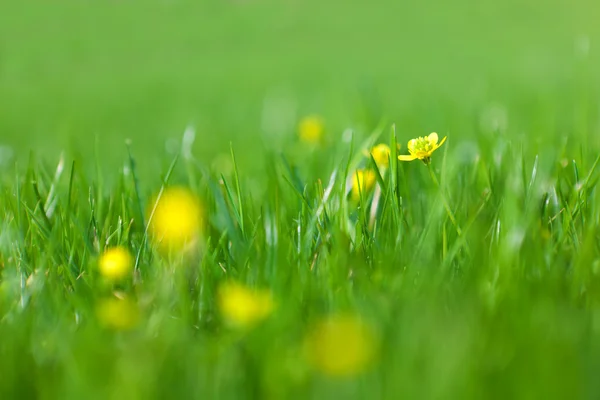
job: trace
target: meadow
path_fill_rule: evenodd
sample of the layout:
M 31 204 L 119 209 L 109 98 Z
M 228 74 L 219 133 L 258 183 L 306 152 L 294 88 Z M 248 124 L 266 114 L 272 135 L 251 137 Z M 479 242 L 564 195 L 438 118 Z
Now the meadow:
M 591 0 L 410 2 L 271 1 L 33 2 L 5 1 L 0 4 L 0 399 L 306 398 L 513 399 L 600 398 L 600 165 L 600 7 Z

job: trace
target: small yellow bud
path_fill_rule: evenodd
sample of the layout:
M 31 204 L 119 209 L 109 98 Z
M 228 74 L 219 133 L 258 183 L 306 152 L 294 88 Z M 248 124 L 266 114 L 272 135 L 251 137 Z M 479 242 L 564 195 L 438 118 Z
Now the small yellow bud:
M 106 328 L 120 331 L 133 329 L 139 323 L 140 317 L 139 309 L 136 303 L 127 298 L 110 297 L 100 301 L 96 309 L 96 313 L 99 323 Z
M 380 168 L 387 168 L 389 165 L 390 149 L 386 144 L 378 144 L 371 149 L 370 153 L 366 152 L 368 156 L 372 156 L 375 161 L 376 165 Z
M 367 169 L 360 169 L 356 170 L 352 177 L 352 198 L 357 201 L 360 197 L 361 193 L 364 198 L 374 186 L 376 182 L 376 176 L 374 171 Z
M 307 336 L 305 342 L 305 353 L 308 360 L 315 369 L 326 375 L 333 377 L 346 377 L 358 375 L 366 370 L 374 360 L 377 346 L 374 333 L 358 316 L 342 314 L 329 317 L 318 322 Z
M 130 274 L 133 268 L 134 259 L 128 249 L 121 247 L 116 247 L 106 250 L 100 257 L 98 265 L 101 275 L 111 280 L 115 281 L 123 279 Z
M 308 144 L 312 144 L 312 145 L 321 143 L 323 138 L 325 129 L 323 120 L 318 116 L 312 115 L 304 118 L 300 121 L 298 129 L 299 136 L 301 141 Z
M 188 189 L 181 187 L 172 187 L 164 190 L 159 199 L 151 204 L 149 212 L 151 218 L 150 223 L 150 232 L 154 241 L 164 248 L 169 249 L 182 250 L 185 246 L 193 243 L 197 241 L 200 234 L 203 220 L 203 211 L 199 199 Z
M 241 284 L 233 282 L 229 282 L 224 284 L 219 288 L 217 301 L 220 312 L 226 322 L 235 327 L 242 328 L 248 328 L 265 319 L 271 314 L 274 308 L 274 303 L 271 292 L 267 290 L 257 290 L 251 289 Z

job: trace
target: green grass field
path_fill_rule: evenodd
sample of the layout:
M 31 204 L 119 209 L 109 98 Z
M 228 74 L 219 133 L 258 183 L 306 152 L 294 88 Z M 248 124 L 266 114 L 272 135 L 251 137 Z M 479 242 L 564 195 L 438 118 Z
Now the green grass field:
M 600 120 L 600 6 L 591 0 L 443 2 L 191 1 L 24 2 L 9 0 L 0 3 L 0 399 L 305 398 L 512 399 L 596 399 L 600 397 Z M 397 155 L 408 155 L 408 141 L 435 131 L 448 140 L 431 155 L 431 163 L 397 161 Z M 303 143 L 297 127 L 307 115 L 319 115 L 325 126 L 319 143 Z M 104 270 L 107 252 L 116 247 L 127 250 L 122 278 Z M 393 149 L 387 166 L 363 153 L 381 142 Z M 175 202 L 164 206 L 173 188 L 184 188 L 200 203 Z M 187 233 L 184 245 L 165 245 L 169 237 Z M 365 185 L 352 183 L 359 174 Z

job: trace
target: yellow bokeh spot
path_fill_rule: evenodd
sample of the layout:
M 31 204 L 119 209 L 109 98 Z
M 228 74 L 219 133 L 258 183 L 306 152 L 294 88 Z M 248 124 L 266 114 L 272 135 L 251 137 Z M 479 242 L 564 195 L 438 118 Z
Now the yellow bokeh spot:
M 390 148 L 385 144 L 378 144 L 371 149 L 370 153 L 366 154 L 372 156 L 376 163 L 379 168 L 386 168 L 389 166 Z
M 140 313 L 137 304 L 128 298 L 109 297 L 101 300 L 98 304 L 96 309 L 96 313 L 99 323 L 106 328 L 116 330 L 129 330 L 138 325 L 140 318 Z
M 115 247 L 107 250 L 102 254 L 99 260 L 98 265 L 101 275 L 111 280 L 121 280 L 132 272 L 134 260 L 129 250 L 123 247 Z
M 180 250 L 186 246 L 197 241 L 201 232 L 203 220 L 203 210 L 199 199 L 188 189 L 181 187 L 172 187 L 164 190 L 158 200 L 152 203 L 149 209 L 150 227 L 150 232 L 155 242 L 166 248 Z
M 274 308 L 274 303 L 272 295 L 269 290 L 261 290 L 249 288 L 239 283 L 233 282 L 228 282 L 219 287 L 217 301 L 219 310 L 224 320 L 229 324 L 235 327 L 242 328 L 248 328 L 265 319 L 271 314 Z
M 364 372 L 372 363 L 375 356 L 377 345 L 373 331 L 359 317 L 349 314 L 342 314 L 329 317 L 318 322 L 306 337 L 305 344 L 305 353 L 308 360 L 315 369 L 324 374 L 331 377 L 352 377 Z
M 312 115 L 304 118 L 300 121 L 298 129 L 299 136 L 301 141 L 308 144 L 317 144 L 321 143 L 324 135 L 325 129 L 323 120 L 318 116 Z
M 356 170 L 352 177 L 352 199 L 357 200 L 360 198 L 361 192 L 363 197 L 373 188 L 376 182 L 376 176 L 374 171 L 367 169 L 360 169 Z

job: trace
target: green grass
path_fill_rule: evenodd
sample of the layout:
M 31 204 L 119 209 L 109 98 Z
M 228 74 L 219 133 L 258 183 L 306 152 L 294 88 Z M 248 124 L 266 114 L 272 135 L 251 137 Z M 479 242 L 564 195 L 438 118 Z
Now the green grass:
M 599 398 L 600 351 L 600 108 L 598 7 L 592 0 L 529 2 L 381 5 L 329 2 L 155 2 L 64 3 L 58 6 L 7 1 L 0 4 L 0 253 L 0 398 L 80 399 L 219 398 L 371 398 L 464 399 Z M 318 318 L 340 312 L 360 314 L 379 337 L 379 354 L 369 371 L 349 379 L 332 379 L 311 368 L 302 352 L 302 341 Z M 163 186 L 188 185 L 204 202 L 209 219 L 202 250 L 190 256 L 162 253 L 146 238 L 146 209 Z M 361 152 L 374 142 L 399 143 L 404 154 L 407 140 L 433 131 L 449 139 L 434 155 L 432 166 L 439 188 L 422 162 L 396 163 L 378 180 L 382 192 L 375 219 L 371 222 L 372 192 L 356 204 L 345 194 L 356 169 L 373 165 Z M 217 287 L 229 278 L 273 291 L 277 306 L 271 317 L 245 334 L 227 326 L 216 306 Z M 96 318 L 97 303 L 116 292 L 133 298 L 142 310 L 140 323 L 130 331 L 107 330 Z M 124 244 L 140 259 L 133 277 L 116 286 L 105 283 L 98 274 L 97 261 L 104 248 Z M 322 115 L 327 124 L 326 144 L 313 150 L 297 141 L 295 128 L 300 116 L 315 112 Z M 189 125 L 196 129 L 196 140 L 181 152 L 183 130 Z
M 265 175 L 257 181 L 242 179 L 239 193 L 233 174 L 223 178 L 194 159 L 180 159 L 166 184 L 190 184 L 204 198 L 209 210 L 210 225 L 202 254 L 196 258 L 167 257 L 143 246 L 144 228 L 138 215 L 160 185 L 142 191 L 139 205 L 132 172 L 91 178 L 81 173 L 76 164 L 65 164 L 61 175 L 44 163 L 32 159 L 25 172 L 3 183 L 1 203 L 3 217 L 0 244 L 2 272 L 0 343 L 2 370 L 0 390 L 4 398 L 28 396 L 44 398 L 129 397 L 326 397 L 342 393 L 351 396 L 474 398 L 595 397 L 599 389 L 594 383 L 600 336 L 597 328 L 600 273 L 600 205 L 596 188 L 599 177 L 597 149 L 586 148 L 572 160 L 557 158 L 555 154 L 527 157 L 520 145 L 495 134 L 475 153 L 455 152 L 459 145 L 452 137 L 434 156 L 433 167 L 442 184 L 438 192 L 422 162 L 394 165 L 382 181 L 382 198 L 373 228 L 369 228 L 369 196 L 359 206 L 345 199 L 344 182 L 358 162 L 366 163 L 357 147 L 341 144 L 328 154 L 333 160 L 332 180 L 316 181 L 302 164 L 292 168 L 277 155 L 266 159 Z M 330 380 L 312 372 L 299 354 L 304 333 L 317 316 L 350 311 L 363 315 L 381 336 L 381 354 L 372 370 L 354 380 Z M 225 327 L 215 307 L 215 286 L 229 277 L 273 290 L 279 307 L 268 321 L 245 335 Z M 143 321 L 131 332 L 113 332 L 99 326 L 93 310 L 97 301 L 115 289 L 135 296 L 143 311 Z M 104 246 L 123 244 L 142 257 L 134 279 L 110 288 L 99 279 L 95 261 Z M 443 206 L 441 195 L 446 197 L 462 231 L 460 237 Z M 393 137 L 386 126 L 382 138 Z M 225 184 L 235 192 L 227 197 Z

